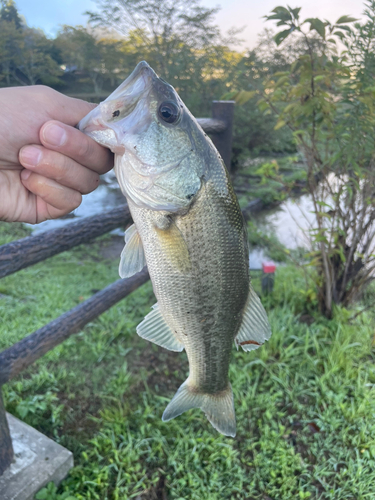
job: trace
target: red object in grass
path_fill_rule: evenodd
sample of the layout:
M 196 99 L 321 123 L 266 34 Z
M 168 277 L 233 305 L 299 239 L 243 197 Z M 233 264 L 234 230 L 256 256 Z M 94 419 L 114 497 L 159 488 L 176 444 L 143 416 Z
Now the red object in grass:
M 276 264 L 274 262 L 270 261 L 268 262 L 263 262 L 262 265 L 263 272 L 267 274 L 275 273 L 276 268 Z

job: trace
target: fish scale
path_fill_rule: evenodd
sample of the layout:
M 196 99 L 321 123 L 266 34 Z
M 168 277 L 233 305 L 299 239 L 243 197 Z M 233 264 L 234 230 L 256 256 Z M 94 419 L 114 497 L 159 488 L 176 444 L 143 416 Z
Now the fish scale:
M 212 180 L 206 181 L 198 197 L 186 215 L 174 217 L 174 221 L 188 247 L 191 269 L 189 273 L 182 273 L 175 269 L 168 259 L 171 253 L 165 254 L 153 232 L 154 226 L 152 210 L 140 209 L 130 201 L 130 209 L 144 246 L 148 268 L 157 300 L 164 317 L 169 319 L 172 329 L 184 344 L 189 359 L 190 379 L 194 381 L 196 389 L 213 394 L 228 388 L 228 373 L 231 348 L 239 325 L 239 321 L 247 299 L 249 287 L 249 275 L 247 245 L 241 212 L 232 189 L 216 189 L 215 185 L 219 183 L 229 186 L 229 181 L 222 161 L 217 156 L 215 170 L 220 170 L 221 175 L 216 174 Z
M 123 84 L 101 104 L 79 123 L 80 129 L 115 152 L 115 172 L 121 188 L 127 199 L 134 223 L 125 233 L 125 247 L 122 253 L 119 269 L 121 277 L 126 278 L 141 270 L 146 261 L 157 302 L 136 330 L 141 337 L 173 351 L 186 350 L 189 362 L 189 375 L 165 410 L 163 420 L 167 421 L 192 408 L 201 408 L 215 429 L 228 436 L 235 436 L 236 424 L 232 390 L 228 377 L 230 358 L 234 342 L 246 351 L 259 347 L 271 334 L 266 314 L 260 301 L 250 285 L 248 250 L 246 229 L 240 208 L 223 161 L 213 145 L 172 87 L 157 76 L 147 63 L 141 62 Z

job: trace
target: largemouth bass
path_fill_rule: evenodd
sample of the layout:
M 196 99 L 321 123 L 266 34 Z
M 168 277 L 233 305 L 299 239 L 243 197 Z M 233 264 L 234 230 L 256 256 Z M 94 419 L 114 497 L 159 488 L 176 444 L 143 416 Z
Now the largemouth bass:
M 232 389 L 228 377 L 230 357 L 233 343 L 247 351 L 257 348 L 270 338 L 271 332 L 264 308 L 250 285 L 249 270 L 249 255 L 246 230 L 241 212 L 226 169 L 218 152 L 172 87 L 156 75 L 146 62 L 141 62 L 127 79 L 103 102 L 80 122 L 79 128 L 98 142 L 115 152 L 115 173 L 122 191 L 128 202 L 134 223 L 125 233 L 125 246 L 121 256 L 119 272 L 121 277 L 129 277 L 138 272 L 147 264 L 157 303 L 137 328 L 137 333 L 142 337 L 172 351 L 186 350 L 189 362 L 190 376 L 179 389 L 165 410 L 162 419 L 167 422 L 191 408 L 201 408 L 214 428 L 225 435 L 235 436 L 236 426 Z

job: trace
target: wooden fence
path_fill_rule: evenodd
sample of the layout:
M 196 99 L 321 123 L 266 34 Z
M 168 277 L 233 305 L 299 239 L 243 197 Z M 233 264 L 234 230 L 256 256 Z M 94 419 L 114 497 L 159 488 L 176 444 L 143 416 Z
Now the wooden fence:
M 35 361 L 73 334 L 78 333 L 84 326 L 131 293 L 150 278 L 146 269 L 129 279 L 118 280 L 77 306 L 7 349 L 0 353 L 0 477 L 12 462 L 14 454 L 1 392 L 2 385 L 18 375 Z M 52 230 L 9 243 L 0 247 L 0 278 L 9 275 L 81 244 L 90 242 L 97 237 L 119 227 L 123 227 L 131 223 L 129 208 L 125 204 L 102 214 L 92 216 L 69 224 L 63 228 Z M 212 118 L 197 119 L 206 133 L 210 134 L 228 169 L 230 165 L 232 142 L 232 130 L 234 107 L 234 101 L 213 101 Z

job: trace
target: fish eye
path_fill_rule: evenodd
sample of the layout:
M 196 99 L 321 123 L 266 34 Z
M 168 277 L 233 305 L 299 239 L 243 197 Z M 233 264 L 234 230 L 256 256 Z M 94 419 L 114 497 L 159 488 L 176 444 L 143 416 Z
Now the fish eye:
M 158 112 L 159 116 L 164 122 L 172 124 L 177 122 L 180 116 L 180 110 L 179 108 L 175 103 L 171 102 L 163 102 L 159 107 Z

